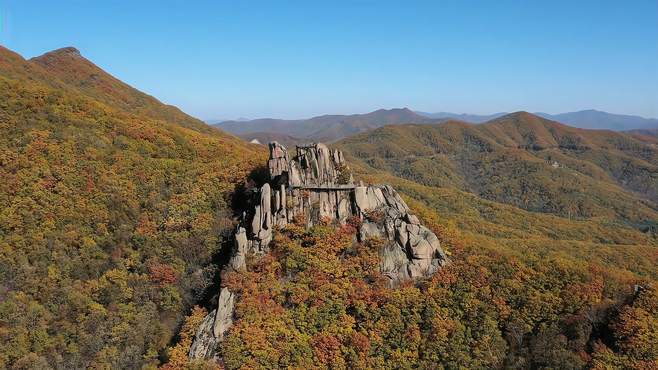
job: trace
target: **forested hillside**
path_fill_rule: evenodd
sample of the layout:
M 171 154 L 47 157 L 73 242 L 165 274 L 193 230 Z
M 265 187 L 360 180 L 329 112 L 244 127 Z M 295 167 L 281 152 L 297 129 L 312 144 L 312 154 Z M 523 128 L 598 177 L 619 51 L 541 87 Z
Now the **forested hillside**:
M 163 104 L 156 99 L 130 86 L 107 73 L 82 56 L 78 50 L 72 47 L 68 47 L 49 52 L 41 56 L 30 59 L 30 63 L 41 67 L 48 72 L 48 77 L 43 81 L 51 84 L 53 75 L 68 85 L 93 98 L 109 105 L 136 114 L 176 123 L 182 126 L 206 133 L 211 131 L 210 127 L 197 119 L 189 116 L 175 107 Z
M 451 262 L 431 276 L 390 285 L 380 271 L 382 239 L 360 240 L 356 234 L 362 220 L 352 216 L 343 226 L 321 222 L 308 229 L 294 222 L 276 230 L 268 252 L 244 258 L 247 268 L 223 273 L 220 284 L 236 294 L 234 323 L 218 349 L 225 368 L 570 368 L 656 368 L 658 364 L 658 273 L 656 145 L 624 134 L 575 129 L 520 112 L 477 127 L 457 121 L 439 125 L 387 126 L 346 139 L 337 145 L 346 152 L 349 166 L 331 169 L 354 174 L 358 181 L 393 185 L 424 224 L 437 235 Z M 240 197 L 259 184 L 247 180 L 268 162 L 263 146 L 246 144 L 142 93 L 106 73 L 69 47 L 29 60 L 0 47 L 0 298 L 0 368 L 24 369 L 75 368 L 205 368 L 221 366 L 207 361 L 188 362 L 188 351 L 207 308 L 214 308 L 219 285 L 220 252 L 228 250 Z M 383 217 L 371 211 L 366 219 L 375 223 Z
M 382 170 L 424 185 L 462 189 L 486 199 L 513 205 L 526 210 L 550 213 L 566 217 L 582 219 L 600 217 L 632 224 L 638 227 L 655 227 L 655 221 L 658 217 L 658 148 L 628 135 L 615 132 L 577 129 L 522 112 L 502 117 L 481 125 L 473 125 L 456 121 L 435 125 L 410 125 L 388 126 L 345 139 L 338 144 L 352 158 L 373 169 Z
M 143 365 L 157 365 L 175 334 L 182 316 L 201 299 L 215 279 L 216 267 L 211 264 L 232 228 L 231 195 L 257 164 L 262 163 L 265 153 L 257 146 L 248 145 L 138 91 L 104 73 L 72 49 L 63 49 L 29 61 L 2 47 L 0 57 L 0 233 L 0 368 L 139 368 Z
M 530 250 L 485 243 L 438 220 L 428 209 L 423 220 L 440 236 L 444 247 L 451 251 L 453 262 L 430 278 L 390 288 L 378 269 L 380 242 L 354 243 L 354 224 L 338 228 L 322 224 L 309 230 L 291 224 L 277 234 L 270 253 L 251 262 L 247 271 L 228 273 L 223 280 L 224 285 L 239 295 L 235 323 L 220 348 L 226 368 L 327 368 L 350 369 L 475 368 L 547 369 L 622 368 L 651 369 L 658 365 L 658 313 L 655 280 L 641 277 L 621 268 L 608 268 L 597 257 L 590 261 L 570 256 L 571 250 L 543 250 L 544 245 L 535 245 Z M 646 251 L 654 260 L 646 265 L 655 266 L 655 248 Z
M 651 369 L 658 365 L 658 319 L 656 281 L 657 247 L 654 239 L 638 231 L 589 222 L 577 222 L 529 212 L 483 200 L 464 193 L 440 192 L 383 174 L 363 178 L 388 182 L 409 195 L 408 203 L 440 238 L 443 248 L 450 253 L 452 262 L 433 276 L 391 288 L 379 268 L 382 241 L 354 242 L 358 219 L 352 219 L 345 226 L 319 225 L 307 230 L 299 225 L 289 225 L 278 231 L 268 254 L 248 260 L 247 270 L 227 272 L 221 283 L 238 295 L 234 324 L 220 348 L 223 364 L 228 368 L 347 368 L 351 369 L 420 368 L 526 368 L 549 369 L 620 368 Z M 203 312 L 196 312 L 188 318 L 188 323 L 198 323 Z M 191 366 L 185 360 L 176 362 L 175 366 Z M 174 349 L 185 352 L 185 346 Z
M 658 242 L 654 230 L 605 216 L 568 218 L 549 213 L 531 211 L 480 197 L 452 186 L 427 186 L 374 168 L 352 156 L 350 164 L 356 177 L 368 183 L 387 183 L 402 193 L 411 208 L 438 237 L 451 262 L 432 276 L 391 287 L 379 268 L 384 240 L 357 241 L 358 218 L 351 219 L 344 225 L 321 224 L 305 230 L 304 225 L 290 225 L 278 230 L 267 254 L 248 259 L 245 270 L 226 271 L 221 284 L 237 296 L 234 321 L 219 349 L 222 363 L 226 368 L 341 368 L 356 369 L 414 368 L 607 369 L 652 369 L 658 366 L 658 329 L 657 288 Z M 197 310 L 187 319 L 192 328 L 204 315 Z M 380 144 L 387 148 L 395 147 L 401 135 Z M 194 366 L 178 356 L 172 366 Z M 185 353 L 186 347 L 182 341 L 173 351 Z M 350 150 L 351 141 L 339 143 L 342 148 Z M 532 131 L 533 127 L 518 127 L 519 131 Z M 580 196 L 588 197 L 587 187 Z M 195 334 L 190 329 L 185 337 Z

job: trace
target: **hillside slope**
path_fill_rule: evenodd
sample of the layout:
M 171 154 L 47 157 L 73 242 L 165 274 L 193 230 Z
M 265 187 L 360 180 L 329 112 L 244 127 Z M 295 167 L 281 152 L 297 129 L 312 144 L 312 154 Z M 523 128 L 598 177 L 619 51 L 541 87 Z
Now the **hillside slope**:
M 658 145 L 658 128 L 654 128 L 652 129 L 644 129 L 632 130 L 625 132 L 630 135 L 631 135 L 640 140 L 648 142 L 651 144 Z
M 617 162 L 625 163 L 624 177 L 643 171 L 649 172 L 646 183 L 655 185 L 654 150 L 625 135 L 574 129 L 521 112 L 478 127 L 458 121 L 437 125 L 412 125 L 390 126 L 348 138 L 335 145 L 344 150 L 355 176 L 369 183 L 386 183 L 395 187 L 425 224 L 432 225 L 444 248 L 451 253 L 453 263 L 429 282 L 401 288 L 392 301 L 372 300 L 375 283 L 360 289 L 358 297 L 367 297 L 367 314 L 360 315 L 356 331 L 371 340 L 353 349 L 363 361 L 394 361 L 413 367 L 432 367 L 439 363 L 446 367 L 493 368 L 621 368 L 644 369 L 658 366 L 658 310 L 656 306 L 658 251 L 655 201 L 647 199 L 651 193 L 633 192 L 615 170 Z M 232 355 L 253 346 L 245 335 L 235 339 L 228 351 L 230 360 L 244 360 L 245 355 Z M 364 306 L 357 300 L 357 308 L 347 307 L 348 314 Z M 390 325 L 376 321 L 385 316 Z M 390 311 L 401 320 L 390 319 Z
M 222 274 L 222 291 L 235 293 L 235 315 L 231 315 L 230 326 L 218 347 L 222 365 L 229 369 L 254 368 L 459 368 L 549 368 L 572 369 L 599 368 L 653 368 L 658 362 L 658 349 L 654 345 L 658 327 L 657 292 L 658 244 L 654 235 L 600 219 L 574 220 L 537 212 L 531 212 L 449 188 L 429 187 L 357 164 L 353 170 L 366 182 L 392 185 L 406 196 L 407 204 L 438 237 L 451 261 L 430 278 L 416 280 L 391 288 L 380 266 L 385 238 L 363 239 L 360 227 L 385 215 L 378 212 L 348 219 L 344 225 L 321 222 L 308 229 L 302 219 L 277 229 L 267 251 L 247 258 L 234 254 L 245 265 Z M 193 312 L 186 321 L 186 339 L 196 333 L 204 312 Z M 195 366 L 185 357 L 169 363 L 170 369 Z M 174 350 L 187 354 L 189 342 L 181 341 Z M 212 328 L 212 321 L 203 320 L 202 328 Z
M 59 368 L 129 368 L 157 364 L 187 308 L 199 301 L 214 280 L 214 268 L 208 264 L 217 255 L 232 224 L 231 193 L 266 156 L 262 149 L 208 127 L 174 108 L 167 107 L 103 73 L 71 51 L 60 51 L 30 62 L 6 49 L 0 49 L 0 224 L 0 362 L 0 367 L 39 368 L 46 364 Z
M 325 115 L 302 120 L 259 119 L 248 121 L 228 121 L 213 125 L 229 132 L 240 135 L 251 133 L 265 133 L 265 132 L 288 135 L 299 138 L 304 141 L 331 142 L 351 135 L 387 125 L 405 123 L 428 123 L 439 122 L 439 120 L 431 119 L 417 114 L 406 108 L 386 110 L 382 109 L 365 114 L 345 115 Z
M 67 47 L 46 53 L 40 56 L 30 59 L 29 63 L 42 67 L 48 74 L 50 81 L 54 75 L 68 85 L 73 87 L 84 94 L 111 106 L 119 108 L 128 112 L 174 123 L 202 132 L 209 132 L 210 128 L 203 122 L 187 115 L 174 106 L 166 105 L 162 103 L 155 98 L 132 87 L 112 76 L 82 56 L 78 50 L 72 47 Z
M 579 218 L 604 217 L 640 225 L 658 220 L 658 148 L 622 133 L 577 129 L 525 113 L 521 112 L 501 117 L 481 125 L 474 125 L 456 121 L 435 125 L 413 125 L 389 126 L 345 139 L 337 144 L 350 157 L 374 169 L 387 171 L 397 176 L 430 186 L 453 187 L 471 192 L 483 198 L 513 205 L 523 209 Z

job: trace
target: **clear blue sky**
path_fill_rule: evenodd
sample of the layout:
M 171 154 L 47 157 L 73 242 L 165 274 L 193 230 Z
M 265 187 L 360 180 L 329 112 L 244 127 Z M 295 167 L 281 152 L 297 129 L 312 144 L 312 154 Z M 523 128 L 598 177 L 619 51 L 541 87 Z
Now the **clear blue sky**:
M 296 118 L 328 113 L 360 113 L 380 108 L 409 107 L 416 110 L 480 113 L 522 110 L 554 113 L 592 108 L 618 113 L 658 117 L 658 1 L 555 0 L 517 1 L 498 0 L 410 1 L 202 1 L 0 0 L 0 43 L 28 58 L 69 44 L 80 49 L 84 55 L 109 72 L 136 87 L 201 118 L 272 117 Z

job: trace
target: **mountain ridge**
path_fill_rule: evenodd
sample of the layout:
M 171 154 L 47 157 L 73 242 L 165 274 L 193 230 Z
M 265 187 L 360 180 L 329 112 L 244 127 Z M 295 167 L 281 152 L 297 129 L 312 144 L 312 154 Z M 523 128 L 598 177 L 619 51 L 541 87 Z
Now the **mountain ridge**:
M 211 128 L 201 121 L 186 114 L 176 107 L 161 102 L 154 97 L 144 93 L 127 84 L 108 73 L 84 57 L 79 50 L 73 47 L 63 47 L 27 60 L 28 63 L 41 67 L 52 76 L 56 76 L 59 80 L 79 91 L 111 105 L 121 107 L 127 111 L 138 114 L 144 114 L 150 117 L 167 121 L 174 121 L 183 126 L 204 132 L 210 132 Z
M 635 129 L 645 129 L 658 128 L 658 119 L 654 118 L 647 118 L 635 115 L 616 114 L 593 109 L 587 109 L 578 111 L 552 114 L 541 112 L 535 112 L 532 114 L 548 119 L 579 128 L 592 129 L 607 129 L 617 131 L 623 131 Z M 422 112 L 416 112 L 422 115 L 433 118 L 456 119 L 474 123 L 484 123 L 508 114 L 507 112 L 501 112 L 488 115 L 477 115 L 464 113 L 458 114 L 447 112 L 430 113 Z
M 436 125 L 391 125 L 341 140 L 337 145 L 350 158 L 372 168 L 391 172 L 397 176 L 430 186 L 452 186 L 469 191 L 484 198 L 514 205 L 523 209 L 553 213 L 565 216 L 593 217 L 600 215 L 640 223 L 658 217 L 658 165 L 658 149 L 629 135 L 605 130 L 590 130 L 575 128 L 525 112 L 518 112 L 503 116 L 484 124 L 471 124 L 459 121 L 449 121 Z M 583 193 L 582 189 L 590 189 L 591 194 Z
M 269 132 L 287 135 L 310 141 L 332 142 L 341 138 L 360 132 L 390 124 L 403 122 L 408 123 L 430 123 L 439 121 L 419 115 L 407 108 L 394 108 L 389 110 L 381 109 L 362 114 L 346 115 L 322 115 L 307 119 L 293 120 L 285 120 L 269 118 L 246 121 L 228 121 L 213 125 L 234 134 L 243 136 L 252 132 Z
M 449 120 L 458 120 L 471 123 L 482 124 L 510 114 L 506 112 L 501 112 L 489 115 L 457 114 L 448 112 L 430 113 L 413 111 L 408 108 L 395 108 L 390 110 L 382 109 L 363 114 L 345 115 L 323 115 L 305 119 L 290 120 L 271 118 L 266 118 L 250 120 L 232 120 L 211 124 L 248 140 L 257 139 L 262 142 L 277 140 L 277 135 L 285 135 L 298 139 L 287 143 L 301 143 L 311 141 L 333 142 L 355 134 L 390 124 L 405 124 L 409 123 L 436 124 Z M 653 129 L 658 128 L 658 119 L 645 118 L 637 116 L 613 114 L 590 109 L 586 110 L 553 115 L 546 113 L 533 113 L 534 115 L 579 128 L 602 130 L 625 131 L 632 129 Z
M 90 74 L 67 74 L 55 63 L 46 68 L 7 49 L 0 48 L 0 245 L 0 368 L 124 368 L 157 367 L 185 314 L 192 306 L 203 302 L 215 278 L 212 260 L 218 258 L 232 224 L 234 191 L 266 157 L 261 146 L 251 145 L 158 102 L 118 84 L 117 91 L 100 91 L 94 86 L 76 86 Z M 55 56 L 79 67 L 72 59 L 83 59 L 72 49 L 63 49 Z M 127 100 L 115 106 L 113 98 L 124 93 Z M 145 98 L 146 105 L 132 106 L 128 103 Z

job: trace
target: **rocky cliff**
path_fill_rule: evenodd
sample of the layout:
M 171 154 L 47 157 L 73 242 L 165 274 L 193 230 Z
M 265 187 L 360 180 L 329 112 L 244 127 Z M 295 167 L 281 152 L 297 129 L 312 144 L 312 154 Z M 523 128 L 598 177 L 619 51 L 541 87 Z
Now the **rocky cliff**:
M 380 252 L 380 271 L 390 279 L 392 285 L 400 281 L 431 275 L 449 261 L 436 235 L 420 223 L 417 217 L 412 214 L 404 201 L 391 186 L 355 184 L 342 153 L 321 144 L 298 146 L 294 157 L 280 144 L 274 142 L 269 144 L 270 157 L 268 162 L 269 180 L 255 194 L 256 200 L 254 208 L 249 214 L 245 214 L 235 233 L 235 244 L 229 264 L 225 268 L 238 270 L 247 268 L 245 262 L 247 254 L 258 254 L 267 252 L 275 228 L 284 226 L 291 222 L 302 223 L 309 227 L 320 222 L 344 223 L 351 217 L 357 217 L 362 221 L 358 235 L 359 239 L 380 238 L 387 241 Z M 190 358 L 211 358 L 216 356 L 216 347 L 232 324 L 235 295 L 224 287 L 220 292 L 217 308 L 206 317 L 199 329 L 189 354 Z

